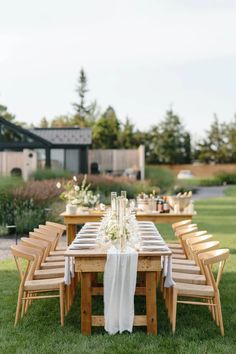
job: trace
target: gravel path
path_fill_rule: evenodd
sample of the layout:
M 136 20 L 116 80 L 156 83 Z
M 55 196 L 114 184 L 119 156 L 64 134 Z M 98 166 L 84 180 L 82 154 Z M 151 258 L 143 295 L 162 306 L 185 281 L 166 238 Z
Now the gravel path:
M 227 187 L 228 186 L 211 186 L 209 187 L 199 187 L 197 193 L 193 195 L 193 199 L 195 200 L 199 200 L 206 199 L 223 197 L 224 196 L 224 192 Z

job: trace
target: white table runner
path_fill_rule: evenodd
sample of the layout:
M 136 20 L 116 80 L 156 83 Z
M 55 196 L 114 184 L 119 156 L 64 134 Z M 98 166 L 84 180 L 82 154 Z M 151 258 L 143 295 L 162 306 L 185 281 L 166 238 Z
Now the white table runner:
M 121 333 L 126 330 L 132 332 L 134 317 L 134 297 L 136 285 L 138 258 L 138 254 L 134 249 L 127 247 L 126 251 L 122 253 L 113 246 L 108 251 L 104 274 L 104 304 L 105 330 L 110 334 Z

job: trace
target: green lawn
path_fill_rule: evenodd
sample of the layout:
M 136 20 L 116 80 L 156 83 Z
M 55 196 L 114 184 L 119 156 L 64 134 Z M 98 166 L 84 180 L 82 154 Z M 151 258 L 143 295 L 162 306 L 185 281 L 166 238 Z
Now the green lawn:
M 226 266 L 220 288 L 221 292 L 222 306 L 225 328 L 225 338 L 221 337 L 218 329 L 212 320 L 206 308 L 183 305 L 179 306 L 177 314 L 177 328 L 176 335 L 172 336 L 160 292 L 157 292 L 158 304 L 159 336 L 147 336 L 144 328 L 135 328 L 134 333 L 111 336 L 107 335 L 102 328 L 93 329 L 93 335 L 89 337 L 81 336 L 80 331 L 80 311 L 79 290 L 70 313 L 66 319 L 64 329 L 59 326 L 59 308 L 56 300 L 46 300 L 35 302 L 24 319 L 15 329 L 13 325 L 18 287 L 18 276 L 14 262 L 11 260 L 0 262 L 0 353 L 51 353 L 150 353 L 213 353 L 236 353 L 236 337 L 235 333 L 236 327 L 236 187 L 229 187 L 224 198 L 196 202 L 197 215 L 194 219 L 201 229 L 205 229 L 214 235 L 215 239 L 220 240 L 222 247 L 230 248 L 231 256 Z M 160 230 L 167 239 L 173 238 L 170 226 L 160 225 Z M 144 309 L 144 301 L 141 297 L 136 300 L 136 308 L 141 314 Z M 102 310 L 102 299 L 96 299 L 94 306 L 99 314 Z

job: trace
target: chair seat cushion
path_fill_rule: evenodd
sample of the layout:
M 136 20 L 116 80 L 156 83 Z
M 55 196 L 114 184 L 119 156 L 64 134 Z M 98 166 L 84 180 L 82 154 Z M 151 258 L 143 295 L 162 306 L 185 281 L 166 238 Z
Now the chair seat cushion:
M 48 269 L 36 270 L 34 274 L 34 279 L 42 279 L 57 278 L 64 277 L 64 266 L 63 268 L 53 269 Z
M 51 279 L 33 280 L 27 281 L 26 280 L 24 289 L 27 290 L 55 290 L 59 289 L 60 284 L 64 284 L 64 278 L 54 278 L 56 279 Z
M 179 264 L 172 264 L 172 270 L 173 272 L 184 273 L 196 274 L 200 274 L 200 267 L 196 266 L 191 266 L 189 265 L 187 266 Z
M 205 285 L 206 283 L 206 279 L 204 275 L 194 274 L 185 273 L 181 273 L 173 272 L 172 275 L 173 280 L 176 282 L 184 283 L 195 284 Z
M 52 268 L 50 269 L 56 268 L 54 269 L 59 268 L 64 268 L 65 266 L 65 262 L 45 262 L 47 263 L 42 263 L 41 265 L 41 269 L 48 269 Z
M 177 265 L 178 264 L 186 265 L 186 266 L 190 265 L 191 266 L 195 266 L 196 264 L 194 260 L 184 259 L 178 259 L 172 258 L 172 263 Z
M 167 243 L 167 246 L 172 249 L 182 249 L 182 246 L 178 243 Z
M 65 252 L 66 251 L 61 250 L 63 251 L 57 250 L 53 250 L 55 251 L 50 251 L 49 255 L 52 256 L 64 256 Z
M 49 256 L 48 258 L 47 256 L 45 261 L 48 262 L 55 262 L 64 261 L 65 259 L 65 257 L 63 256 Z
M 206 285 L 198 285 L 194 284 L 180 283 L 176 282 L 174 286 L 174 287 L 177 291 L 178 295 L 195 296 L 214 296 L 214 290 L 212 286 Z
M 173 253 L 172 258 L 179 259 L 183 259 L 181 260 L 186 259 L 187 259 L 185 255 L 186 254 L 181 254 Z

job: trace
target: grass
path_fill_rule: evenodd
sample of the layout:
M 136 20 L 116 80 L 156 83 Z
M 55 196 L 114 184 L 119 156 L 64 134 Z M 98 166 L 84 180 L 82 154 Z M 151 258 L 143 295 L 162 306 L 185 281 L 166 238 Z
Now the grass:
M 135 328 L 132 335 L 126 334 L 111 336 L 107 335 L 102 328 L 93 329 L 93 335 L 89 337 L 80 335 L 80 307 L 79 290 L 72 308 L 65 322 L 65 327 L 61 328 L 59 324 L 59 309 L 58 302 L 54 300 L 43 300 L 34 303 L 25 317 L 15 329 L 13 325 L 18 287 L 18 275 L 13 260 L 1 261 L 0 266 L 0 353 L 44 354 L 63 353 L 129 353 L 166 353 L 170 354 L 197 353 L 206 353 L 210 354 L 223 353 L 236 353 L 236 338 L 235 334 L 236 322 L 236 303 L 235 299 L 236 289 L 236 237 L 235 233 L 236 227 L 236 187 L 229 187 L 224 198 L 200 201 L 196 203 L 197 215 L 194 219 L 201 229 L 205 229 L 214 235 L 214 238 L 220 241 L 222 247 L 230 248 L 231 255 L 225 269 L 220 287 L 225 330 L 225 337 L 221 337 L 218 329 L 212 320 L 206 308 L 183 305 L 179 305 L 177 313 L 177 328 L 176 335 L 172 336 L 163 302 L 159 290 L 157 293 L 159 332 L 158 336 L 147 336 L 144 328 Z M 173 239 L 170 225 L 160 225 L 159 229 L 166 239 Z M 102 313 L 102 299 L 97 298 L 93 303 L 97 313 Z M 140 314 L 143 310 L 144 300 L 140 296 L 136 301 L 136 308 Z

